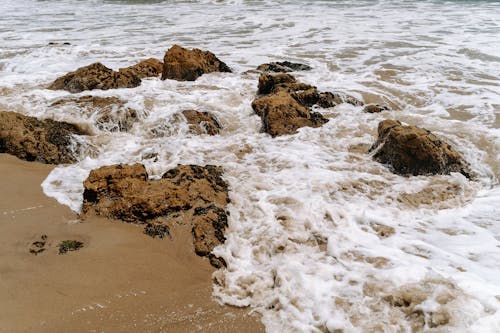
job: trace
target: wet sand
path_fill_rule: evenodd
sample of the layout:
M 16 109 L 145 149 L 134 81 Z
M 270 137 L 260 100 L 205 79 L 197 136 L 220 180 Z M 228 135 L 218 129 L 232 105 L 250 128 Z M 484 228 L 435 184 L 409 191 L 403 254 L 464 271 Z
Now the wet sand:
M 40 184 L 53 167 L 36 163 L 25 162 L 5 154 L 0 154 L 0 327 L 0 332 L 234 332 L 264 332 L 258 315 L 248 315 L 248 310 L 219 305 L 211 297 L 212 287 L 211 276 L 213 269 L 206 260 L 193 254 L 190 231 L 181 227 L 172 231 L 172 239 L 153 239 L 143 234 L 139 226 L 97 218 L 79 221 L 75 213 L 43 194 Z M 84 245 L 82 249 L 62 255 L 58 254 L 58 243 L 66 239 L 83 241 Z M 43 235 L 47 235 L 46 250 L 36 255 L 29 252 L 30 245 Z

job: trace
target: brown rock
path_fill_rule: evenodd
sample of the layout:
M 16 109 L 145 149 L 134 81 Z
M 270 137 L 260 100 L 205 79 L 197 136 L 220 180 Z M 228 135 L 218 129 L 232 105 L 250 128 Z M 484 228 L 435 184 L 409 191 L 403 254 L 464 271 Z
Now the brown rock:
M 137 114 L 136 110 L 126 107 L 125 106 L 125 102 L 116 97 L 106 97 L 90 96 L 88 95 L 77 98 L 67 98 L 56 101 L 50 106 L 74 105 L 82 110 L 82 112 L 87 112 L 92 114 L 96 113 L 95 122 L 96 126 L 99 130 L 115 132 L 116 131 L 129 131 L 133 125 L 137 120 Z
M 198 135 L 205 134 L 214 135 L 219 134 L 221 127 L 217 120 L 211 113 L 207 112 L 202 112 L 194 110 L 185 110 L 181 112 L 186 119 L 189 126 L 190 132 Z
M 255 99 L 252 103 L 253 110 L 261 117 L 263 126 L 262 130 L 274 137 L 279 135 L 292 134 L 296 133 L 297 129 L 305 126 L 312 127 L 318 127 L 329 121 L 320 114 L 312 112 L 306 107 L 300 104 L 286 91 L 280 91 L 280 92 Z
M 121 72 L 116 72 L 100 63 L 95 63 L 87 66 L 82 67 L 55 80 L 48 88 L 49 89 L 57 90 L 62 89 L 74 93 L 81 92 L 87 90 L 100 89 L 104 90 L 120 88 L 131 88 L 139 86 L 141 83 L 141 79 L 131 71 Z
M 319 99 L 317 103 L 319 106 L 324 108 L 333 107 L 339 104 L 346 103 L 356 106 L 362 106 L 364 103 L 352 96 L 343 93 L 337 92 L 324 92 L 320 94 Z
M 388 111 L 390 110 L 388 106 L 379 104 L 368 104 L 363 108 L 363 112 L 370 113 L 378 113 L 384 111 Z
M 75 134 L 81 135 L 86 134 L 74 125 L 68 123 L 55 121 L 50 119 L 44 120 L 38 120 L 37 118 L 26 116 L 11 112 L 0 112 L 0 153 L 8 153 L 26 161 L 34 161 L 49 164 L 72 163 L 76 161 L 71 146 L 72 143 L 71 136 Z
M 94 214 L 133 223 L 146 223 L 146 233 L 152 233 L 156 235 L 158 230 L 168 232 L 168 227 L 156 227 L 155 224 L 166 225 L 171 221 L 175 221 L 192 226 L 194 249 L 199 256 L 208 256 L 215 266 L 223 264 L 223 260 L 215 258 L 211 253 L 214 247 L 224 242 L 224 231 L 227 225 L 227 214 L 225 207 L 229 201 L 228 192 L 228 186 L 222 178 L 222 167 L 210 166 L 180 165 L 164 174 L 160 180 L 149 180 L 144 166 L 140 164 L 133 165 L 115 165 L 103 167 L 92 171 L 84 184 L 84 190 L 83 215 Z
M 264 73 L 260 75 L 258 85 L 258 94 L 269 94 L 273 92 L 280 90 L 279 85 L 296 83 L 296 79 L 292 75 L 288 74 L 268 74 Z
M 172 79 L 182 81 L 193 81 L 204 74 L 214 72 L 231 72 L 231 70 L 225 63 L 220 60 L 212 53 L 208 51 L 204 51 L 197 49 L 188 50 L 178 45 L 174 45 L 165 53 L 162 76 L 161 80 Z
M 142 61 L 135 65 L 124 68 L 119 69 L 119 72 L 127 75 L 131 74 L 136 76 L 140 78 L 157 77 L 162 73 L 163 68 L 163 64 L 160 60 L 153 58 L 149 58 L 149 59 Z
M 283 73 L 295 71 L 305 71 L 313 69 L 309 66 L 304 64 L 298 63 L 294 63 L 287 61 L 283 61 L 285 62 L 274 62 L 258 65 L 257 70 L 264 72 L 281 72 Z
M 455 151 L 451 146 L 434 135 L 428 130 L 412 126 L 403 126 L 400 122 L 393 120 L 386 120 L 379 123 L 378 128 L 378 139 L 369 150 L 375 152 L 373 158 L 378 162 L 391 165 L 395 173 L 406 175 L 448 174 L 451 172 L 459 172 L 470 178 L 470 172 L 466 164 L 458 152 Z

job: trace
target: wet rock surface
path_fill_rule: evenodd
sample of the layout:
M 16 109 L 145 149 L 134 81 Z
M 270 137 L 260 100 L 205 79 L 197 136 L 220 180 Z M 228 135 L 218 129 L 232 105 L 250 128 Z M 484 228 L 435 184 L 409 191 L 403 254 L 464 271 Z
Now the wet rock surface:
M 447 174 L 454 172 L 458 172 L 470 178 L 471 174 L 467 164 L 456 150 L 426 129 L 413 126 L 404 126 L 400 122 L 393 120 L 384 120 L 378 124 L 378 138 L 374 145 L 369 149 L 374 152 L 373 158 L 378 162 L 391 165 L 395 173 L 403 175 L 424 175 Z
M 257 67 L 257 70 L 264 72 L 281 72 L 283 73 L 297 71 L 307 71 L 312 69 L 311 67 L 305 64 L 299 63 L 295 63 L 287 61 L 282 61 L 284 62 L 274 62 L 262 64 Z
M 93 214 L 132 223 L 146 223 L 145 233 L 153 237 L 162 237 L 168 234 L 172 224 L 177 223 L 191 226 L 195 252 L 201 256 L 208 256 L 212 264 L 217 267 L 224 263 L 222 259 L 216 258 L 211 253 L 214 247 L 224 242 L 224 231 L 227 225 L 227 214 L 225 207 L 229 201 L 227 184 L 222 178 L 222 168 L 215 166 L 180 165 L 168 171 L 159 180 L 149 180 L 144 166 L 140 164 L 133 165 L 118 165 L 106 166 L 92 171 L 84 183 L 83 206 L 83 216 Z
M 363 112 L 368 113 L 379 113 L 383 111 L 389 111 L 390 109 L 388 106 L 379 104 L 368 104 L 363 108 Z
M 178 45 L 174 45 L 165 54 L 163 63 L 162 80 L 171 79 L 182 81 L 194 81 L 203 74 L 215 72 L 231 72 L 231 69 L 223 62 L 217 58 L 214 54 L 209 51 L 203 51 L 199 49 L 195 49 L 189 50 Z
M 136 76 L 141 79 L 151 77 L 158 77 L 162 72 L 163 68 L 163 64 L 160 60 L 153 58 L 149 58 L 134 65 L 124 68 L 119 69 L 119 73 L 123 73 L 121 74 Z
M 74 125 L 64 122 L 55 121 L 50 119 L 42 120 L 32 117 L 26 116 L 12 112 L 0 112 L 0 153 L 7 153 L 27 161 L 33 161 L 50 164 L 72 163 L 76 161 L 72 147 L 72 135 L 82 135 L 87 134 Z
M 78 98 L 67 98 L 59 100 L 50 105 L 53 107 L 73 105 L 82 112 L 91 113 L 96 126 L 99 130 L 104 131 L 116 132 L 117 131 L 129 131 L 137 120 L 137 114 L 136 110 L 129 108 L 125 106 L 126 102 L 116 97 L 83 96 Z
M 78 69 L 63 76 L 55 80 L 48 88 L 54 90 L 66 90 L 73 93 L 77 93 L 87 90 L 101 89 L 104 90 L 120 88 L 131 88 L 139 86 L 141 83 L 141 79 L 131 70 L 117 72 L 109 68 L 98 62 Z
M 272 94 L 255 99 L 251 104 L 256 114 L 260 116 L 262 120 L 262 130 L 274 137 L 281 135 L 294 134 L 300 128 L 305 126 L 312 127 L 318 127 L 329 121 L 319 113 L 313 112 L 308 108 L 297 102 L 288 92 L 282 91 L 277 93 Z
M 211 113 L 207 112 L 203 112 L 195 110 L 185 110 L 181 113 L 186 119 L 186 120 L 189 125 L 189 129 L 191 133 L 200 135 L 202 134 L 215 135 L 219 134 L 221 127 L 219 123 L 215 117 Z

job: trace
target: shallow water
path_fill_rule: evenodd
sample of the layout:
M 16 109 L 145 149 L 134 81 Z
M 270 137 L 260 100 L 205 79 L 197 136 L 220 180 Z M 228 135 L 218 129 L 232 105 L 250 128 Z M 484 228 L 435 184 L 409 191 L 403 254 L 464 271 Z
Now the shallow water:
M 347 332 L 398 332 L 407 331 L 500 332 L 500 87 L 500 3 L 495 1 L 110 1 L 47 1 L 21 0 L 0 3 L 0 109 L 79 123 L 92 128 L 96 135 L 86 139 L 78 164 L 56 168 L 43 184 L 44 192 L 77 211 L 81 208 L 82 183 L 92 168 L 115 163 L 144 163 L 153 177 L 180 163 L 221 164 L 231 188 L 230 218 L 226 244 L 215 250 L 229 265 L 214 275 L 214 296 L 226 304 L 247 305 L 262 313 L 268 332 L 334 332 L 340 328 Z M 146 79 L 139 88 L 85 92 L 77 95 L 118 96 L 139 112 L 139 120 L 129 133 L 112 133 L 95 127 L 95 114 L 67 105 L 53 108 L 52 103 L 70 93 L 45 89 L 57 76 L 97 61 L 118 70 L 150 56 L 160 58 L 173 43 L 210 50 L 234 69 L 234 74 L 206 74 L 193 83 Z M 273 139 L 260 132 L 260 120 L 249 107 L 255 95 L 258 74 L 245 72 L 264 62 L 275 60 L 301 61 L 314 67 L 312 71 L 295 73 L 299 79 L 325 90 L 342 90 L 370 102 L 385 102 L 395 110 L 379 114 L 362 114 L 361 108 L 345 105 L 317 110 L 332 120 L 320 128 L 302 128 L 298 134 Z M 474 182 L 460 175 L 403 177 L 392 174 L 386 167 L 371 160 L 366 150 L 374 142 L 378 121 L 391 118 L 426 128 L 442 136 L 463 154 L 479 177 Z M 193 136 L 175 113 L 191 108 L 213 112 L 224 127 L 220 136 Z

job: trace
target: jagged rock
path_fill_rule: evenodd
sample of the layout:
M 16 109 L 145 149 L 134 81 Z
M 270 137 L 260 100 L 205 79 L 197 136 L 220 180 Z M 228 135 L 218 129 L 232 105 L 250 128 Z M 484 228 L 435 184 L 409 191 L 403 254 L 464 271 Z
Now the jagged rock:
M 264 73 L 260 75 L 258 85 L 258 94 L 269 94 L 273 92 L 277 92 L 281 88 L 283 84 L 292 84 L 296 83 L 296 79 L 292 75 L 288 74 L 270 74 Z
M 203 134 L 214 135 L 219 134 L 221 127 L 217 120 L 211 113 L 207 112 L 202 112 L 194 110 L 185 110 L 181 112 L 186 119 L 189 126 L 190 132 L 199 135 Z
M 193 81 L 204 74 L 214 72 L 231 72 L 231 70 L 225 63 L 220 60 L 212 53 L 208 51 L 204 51 L 197 49 L 188 50 L 178 45 L 174 45 L 165 53 L 163 67 L 162 80 L 171 79 L 182 81 Z
M 378 124 L 378 138 L 374 145 L 369 149 L 374 152 L 373 158 L 378 162 L 391 165 L 394 171 L 399 174 L 406 175 L 448 174 L 451 172 L 459 172 L 470 178 L 470 170 L 460 154 L 456 151 L 448 144 L 437 137 L 429 131 L 425 129 L 413 126 L 404 126 L 399 121 L 391 120 L 384 120 Z
M 304 64 L 298 63 L 294 63 L 287 61 L 283 61 L 285 62 L 274 62 L 258 65 L 257 70 L 264 72 L 281 72 L 283 73 L 295 71 L 305 71 L 313 69 L 309 66 Z
M 136 110 L 126 107 L 124 101 L 116 97 L 106 97 L 90 96 L 88 95 L 77 98 L 67 98 L 59 100 L 51 104 L 52 107 L 66 105 L 74 105 L 79 108 L 84 112 L 96 115 L 91 118 L 94 118 L 96 127 L 100 130 L 113 132 L 118 131 L 129 131 L 133 125 L 137 120 L 137 114 Z
M 338 92 L 318 92 L 316 87 L 308 84 L 297 82 L 295 78 L 292 75 L 284 73 L 276 74 L 270 74 L 264 73 L 259 76 L 258 90 L 258 94 L 268 94 L 275 93 L 279 91 L 287 91 L 301 104 L 309 107 L 317 104 L 321 107 L 325 108 L 332 107 L 342 103 L 347 103 L 356 106 L 362 106 L 363 103 L 354 97 L 349 95 Z
M 118 165 L 106 166 L 92 171 L 84 183 L 83 206 L 83 216 L 94 214 L 133 223 L 147 223 L 145 233 L 161 231 L 155 225 L 161 224 L 167 225 L 168 221 L 179 221 L 192 226 L 193 241 L 195 252 L 201 256 L 208 256 L 214 266 L 222 264 L 224 260 L 215 258 L 211 253 L 214 247 L 224 242 L 224 231 L 227 225 L 227 214 L 225 207 L 229 201 L 227 184 L 222 178 L 222 168 L 215 166 L 180 165 L 166 172 L 160 180 L 149 180 L 144 166 L 140 164 L 134 165 Z M 163 220 L 160 224 L 157 219 Z
M 379 104 L 368 104 L 363 108 L 363 112 L 370 113 L 378 113 L 384 111 L 389 111 L 390 109 L 388 106 Z
M 116 72 L 100 63 L 99 62 L 80 68 L 57 79 L 47 88 L 57 90 L 62 89 L 74 93 L 81 92 L 87 90 L 100 89 L 104 90 L 120 88 L 131 88 L 139 86 L 141 83 L 141 79 L 131 71 L 121 72 Z
M 312 127 L 318 127 L 329 121 L 318 113 L 312 112 L 306 107 L 300 104 L 287 92 L 282 91 L 277 93 L 258 98 L 253 101 L 252 106 L 255 112 L 261 117 L 263 126 L 262 130 L 274 137 L 279 135 L 292 134 L 296 133 L 297 129 L 305 126 Z
M 71 148 L 71 136 L 76 134 L 81 135 L 87 134 L 74 125 L 64 122 L 60 122 L 49 119 L 45 120 L 38 120 L 37 118 L 26 116 L 12 112 L 0 112 L 0 153 L 8 153 L 26 161 L 35 161 L 49 164 L 72 163 L 76 161 Z
M 131 74 L 136 76 L 140 78 L 157 77 L 162 73 L 163 68 L 163 64 L 160 60 L 153 58 L 149 58 L 149 59 L 142 61 L 135 65 L 124 68 L 119 69 L 119 72 L 127 75 Z
M 79 241 L 75 240 L 64 240 L 58 244 L 59 252 L 60 256 L 61 254 L 65 254 L 70 251 L 76 251 L 83 247 L 83 243 Z

